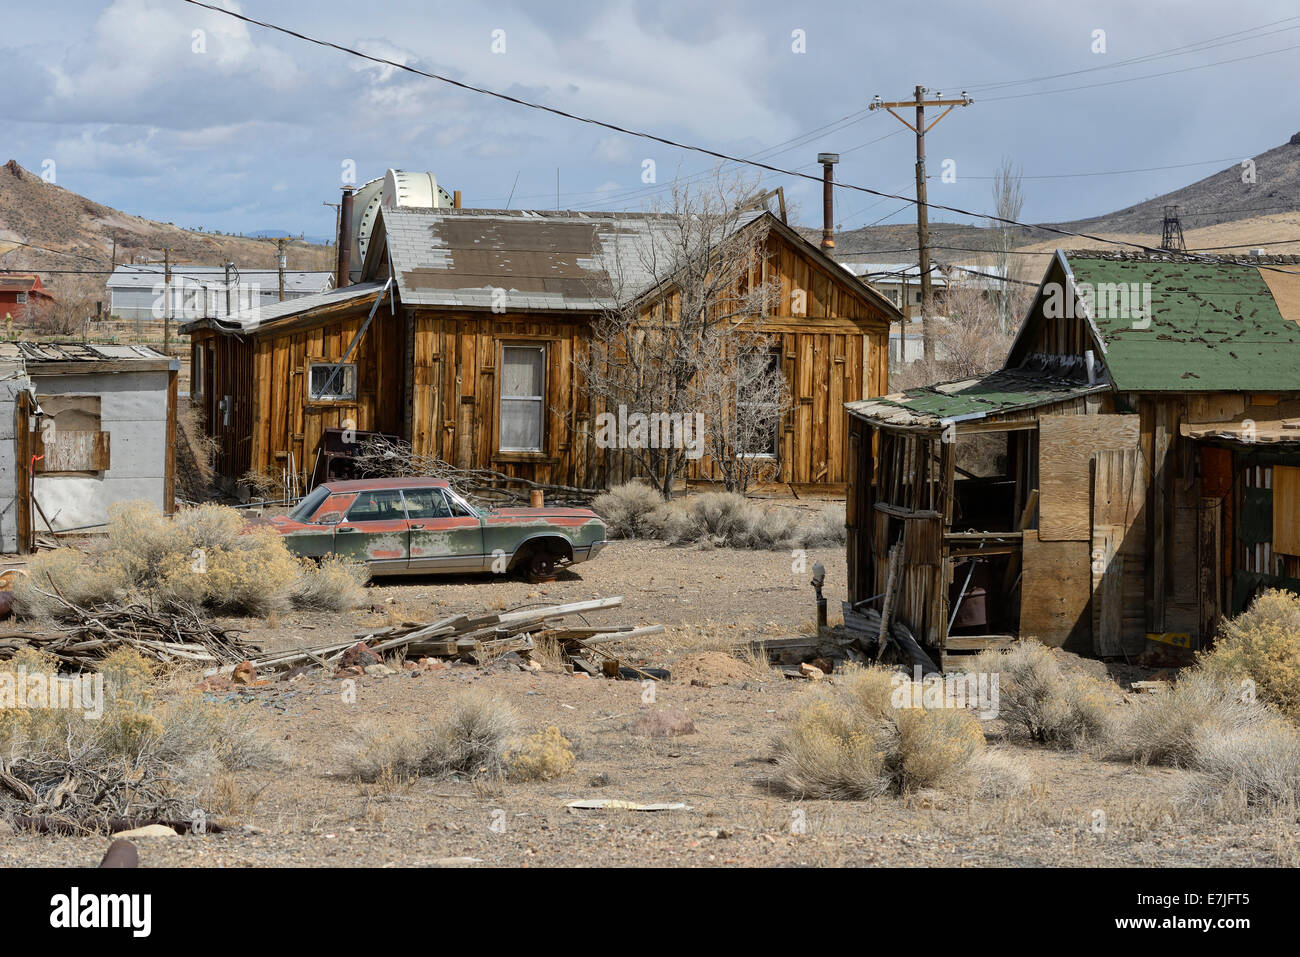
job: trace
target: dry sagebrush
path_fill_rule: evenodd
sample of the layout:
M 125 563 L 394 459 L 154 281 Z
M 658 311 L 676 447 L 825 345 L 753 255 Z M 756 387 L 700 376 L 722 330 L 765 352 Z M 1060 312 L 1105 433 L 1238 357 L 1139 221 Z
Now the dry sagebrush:
M 1080 749 L 1091 743 L 1101 744 L 1109 740 L 1113 733 L 1114 719 L 1108 695 L 1111 689 L 1104 683 L 1084 673 L 1064 669 L 1048 647 L 1034 641 L 1024 641 L 1009 651 L 986 651 L 976 657 L 970 668 L 973 673 L 999 674 L 999 717 L 1005 722 L 1011 737 L 1065 749 Z
M 81 607 L 136 600 L 162 605 L 172 602 L 225 614 L 264 615 L 295 605 L 319 609 L 339 609 L 359 602 L 363 570 L 348 562 L 333 559 L 318 569 L 292 555 L 275 529 L 251 526 L 237 510 L 212 504 L 181 509 L 170 519 L 149 503 L 137 501 L 111 506 L 106 536 L 95 541 L 87 552 L 66 548 L 35 555 L 30 564 L 30 577 L 15 588 L 15 609 L 20 617 L 47 619 L 67 612 L 60 603 L 41 592 L 60 594 Z
M 280 761 L 274 744 L 255 729 L 244 710 L 209 702 L 198 691 L 158 680 L 150 663 L 130 649 L 121 649 L 105 659 L 100 670 L 104 683 L 104 710 L 101 718 L 86 721 L 81 710 L 13 707 L 0 710 L 0 756 L 10 775 L 30 789 L 29 800 L 10 788 L 0 789 L 0 817 L 44 816 L 67 828 L 90 830 L 102 828 L 113 818 L 191 820 L 202 805 L 207 781 L 213 774 L 269 767 Z M 57 661 L 25 649 L 0 666 L 0 672 L 53 675 Z
M 1198 667 L 1206 673 L 1230 682 L 1248 679 L 1254 682 L 1260 698 L 1294 720 L 1300 720 L 1300 596 L 1281 590 L 1268 590 L 1258 597 L 1245 612 L 1235 618 L 1224 621 L 1212 650 L 1198 657 Z
M 716 547 L 751 549 L 778 549 L 841 544 L 845 539 L 845 513 L 843 505 L 829 505 L 803 522 L 794 510 L 761 505 L 734 492 L 707 492 L 665 502 L 655 490 L 641 483 L 634 482 L 612 488 L 593 502 L 593 508 L 604 518 L 612 537 L 657 539 L 674 544 L 704 543 Z
M 512 709 L 483 692 L 468 692 L 453 700 L 447 713 L 427 730 L 407 727 L 375 726 L 361 728 L 343 758 L 349 775 L 369 784 L 388 776 L 401 778 L 419 776 L 446 777 L 469 775 L 501 776 L 506 770 L 506 747 L 519 722 Z
M 963 708 L 896 707 L 896 701 L 917 701 L 911 680 L 882 668 L 850 668 L 835 687 L 816 687 L 791 724 L 773 743 L 779 778 L 787 791 L 798 797 L 859 800 L 935 787 L 969 788 L 977 777 L 988 776 L 988 786 L 974 785 L 981 793 L 1011 794 L 1028 780 L 999 756 L 977 760 L 985 749 L 984 735 L 975 713 Z

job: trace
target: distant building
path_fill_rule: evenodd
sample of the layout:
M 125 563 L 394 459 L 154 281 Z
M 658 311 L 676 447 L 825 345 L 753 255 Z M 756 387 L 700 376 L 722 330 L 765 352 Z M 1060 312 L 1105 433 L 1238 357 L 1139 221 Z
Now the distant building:
M 840 261 L 844 268 L 865 281 L 901 310 L 909 318 L 918 318 L 920 314 L 921 296 L 920 269 L 918 264 L 869 262 L 865 261 Z M 944 293 L 950 281 L 958 281 L 983 287 L 990 292 L 1001 282 L 1004 271 L 994 266 L 936 264 L 931 264 L 931 284 L 936 310 L 941 314 Z
M 0 320 L 11 316 L 16 320 L 23 318 L 29 307 L 42 302 L 52 302 L 54 297 L 45 288 L 39 276 L 34 274 L 9 274 L 0 276 Z
M 169 295 L 165 293 L 164 266 L 159 264 L 119 265 L 107 282 L 110 299 L 109 314 L 120 319 L 161 319 L 167 314 L 180 321 L 223 317 L 260 306 L 268 306 L 279 302 L 279 272 L 273 269 L 231 269 L 228 286 L 226 268 L 213 266 L 189 266 L 173 268 Z M 333 287 L 334 277 L 331 271 L 285 271 L 285 301 L 321 293 Z

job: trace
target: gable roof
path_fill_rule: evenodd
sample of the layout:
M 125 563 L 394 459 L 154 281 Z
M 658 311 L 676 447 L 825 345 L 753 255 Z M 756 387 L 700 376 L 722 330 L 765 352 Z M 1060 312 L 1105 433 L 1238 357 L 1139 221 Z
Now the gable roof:
M 378 277 L 388 272 L 379 259 L 387 249 L 403 304 L 492 309 L 495 288 L 505 288 L 511 309 L 534 311 L 599 312 L 614 302 L 633 302 L 667 280 L 680 245 L 679 228 L 672 214 L 382 208 L 367 254 L 364 275 Z M 890 300 L 845 272 L 833 259 L 765 209 L 738 213 L 733 221 L 740 231 L 761 220 L 829 272 L 831 280 L 869 301 L 893 318 L 901 314 Z
M 505 288 L 511 309 L 598 312 L 614 300 L 632 299 L 655 283 L 653 263 L 672 255 L 673 217 L 658 214 L 387 208 L 380 212 L 384 242 L 390 255 L 402 303 L 409 305 L 492 308 L 495 288 Z M 756 211 L 737 216 L 742 228 L 765 213 Z M 382 245 L 373 240 L 367 258 Z
M 1239 257 L 1236 262 L 1206 262 L 1193 256 L 1062 252 L 1058 250 L 1030 313 L 1031 319 L 1040 312 L 1049 278 L 1063 272 L 1069 285 L 1087 290 L 1093 300 L 1080 310 L 1116 390 L 1137 392 L 1258 391 L 1300 391 L 1300 261 L 1293 257 Z M 1126 287 L 1130 295 L 1149 296 L 1150 315 L 1116 307 L 1112 292 Z M 1018 355 L 1014 345 L 1008 359 Z

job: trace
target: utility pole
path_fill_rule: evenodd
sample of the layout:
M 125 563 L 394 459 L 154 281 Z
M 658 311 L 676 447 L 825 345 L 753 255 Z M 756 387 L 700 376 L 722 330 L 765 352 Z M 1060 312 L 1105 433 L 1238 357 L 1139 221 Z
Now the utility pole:
M 279 284 L 279 301 L 283 302 L 285 297 L 285 272 L 287 260 L 285 249 L 287 244 L 293 237 L 276 237 L 274 240 L 277 246 L 277 261 Z
M 171 308 L 172 304 L 170 248 L 164 248 L 164 286 L 165 290 L 164 311 L 164 355 L 169 355 Z
M 919 85 L 914 89 L 914 100 L 883 102 L 878 95 L 869 106 L 870 110 L 885 109 L 916 134 L 916 157 L 917 222 L 919 262 L 922 301 L 921 308 L 924 357 L 928 363 L 935 359 L 935 345 L 931 319 L 932 305 L 925 158 L 925 134 L 955 107 L 969 105 L 974 101 L 963 91 L 959 99 L 944 99 L 937 90 L 934 99 L 926 100 L 927 89 Z M 927 125 L 925 119 L 925 106 L 946 107 L 943 113 Z M 893 110 L 907 107 L 915 107 L 915 126 Z

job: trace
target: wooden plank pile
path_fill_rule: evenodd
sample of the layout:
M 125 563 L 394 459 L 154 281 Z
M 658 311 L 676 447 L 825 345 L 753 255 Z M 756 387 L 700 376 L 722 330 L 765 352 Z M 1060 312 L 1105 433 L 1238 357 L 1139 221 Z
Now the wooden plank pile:
M 512 651 L 526 660 L 548 641 L 562 655 L 569 669 L 617 677 L 620 667 L 628 667 L 604 646 L 610 642 L 663 632 L 663 626 L 590 625 L 563 627 L 565 617 L 620 607 L 624 598 L 618 596 L 475 616 L 457 615 L 430 623 L 419 623 L 360 632 L 351 640 L 262 655 L 248 659 L 258 672 L 282 672 L 313 664 L 325 667 L 337 667 L 346 652 L 360 642 L 376 655 L 402 651 L 408 657 L 455 658 L 485 665 Z M 232 672 L 233 665 L 211 670 L 213 675 Z

